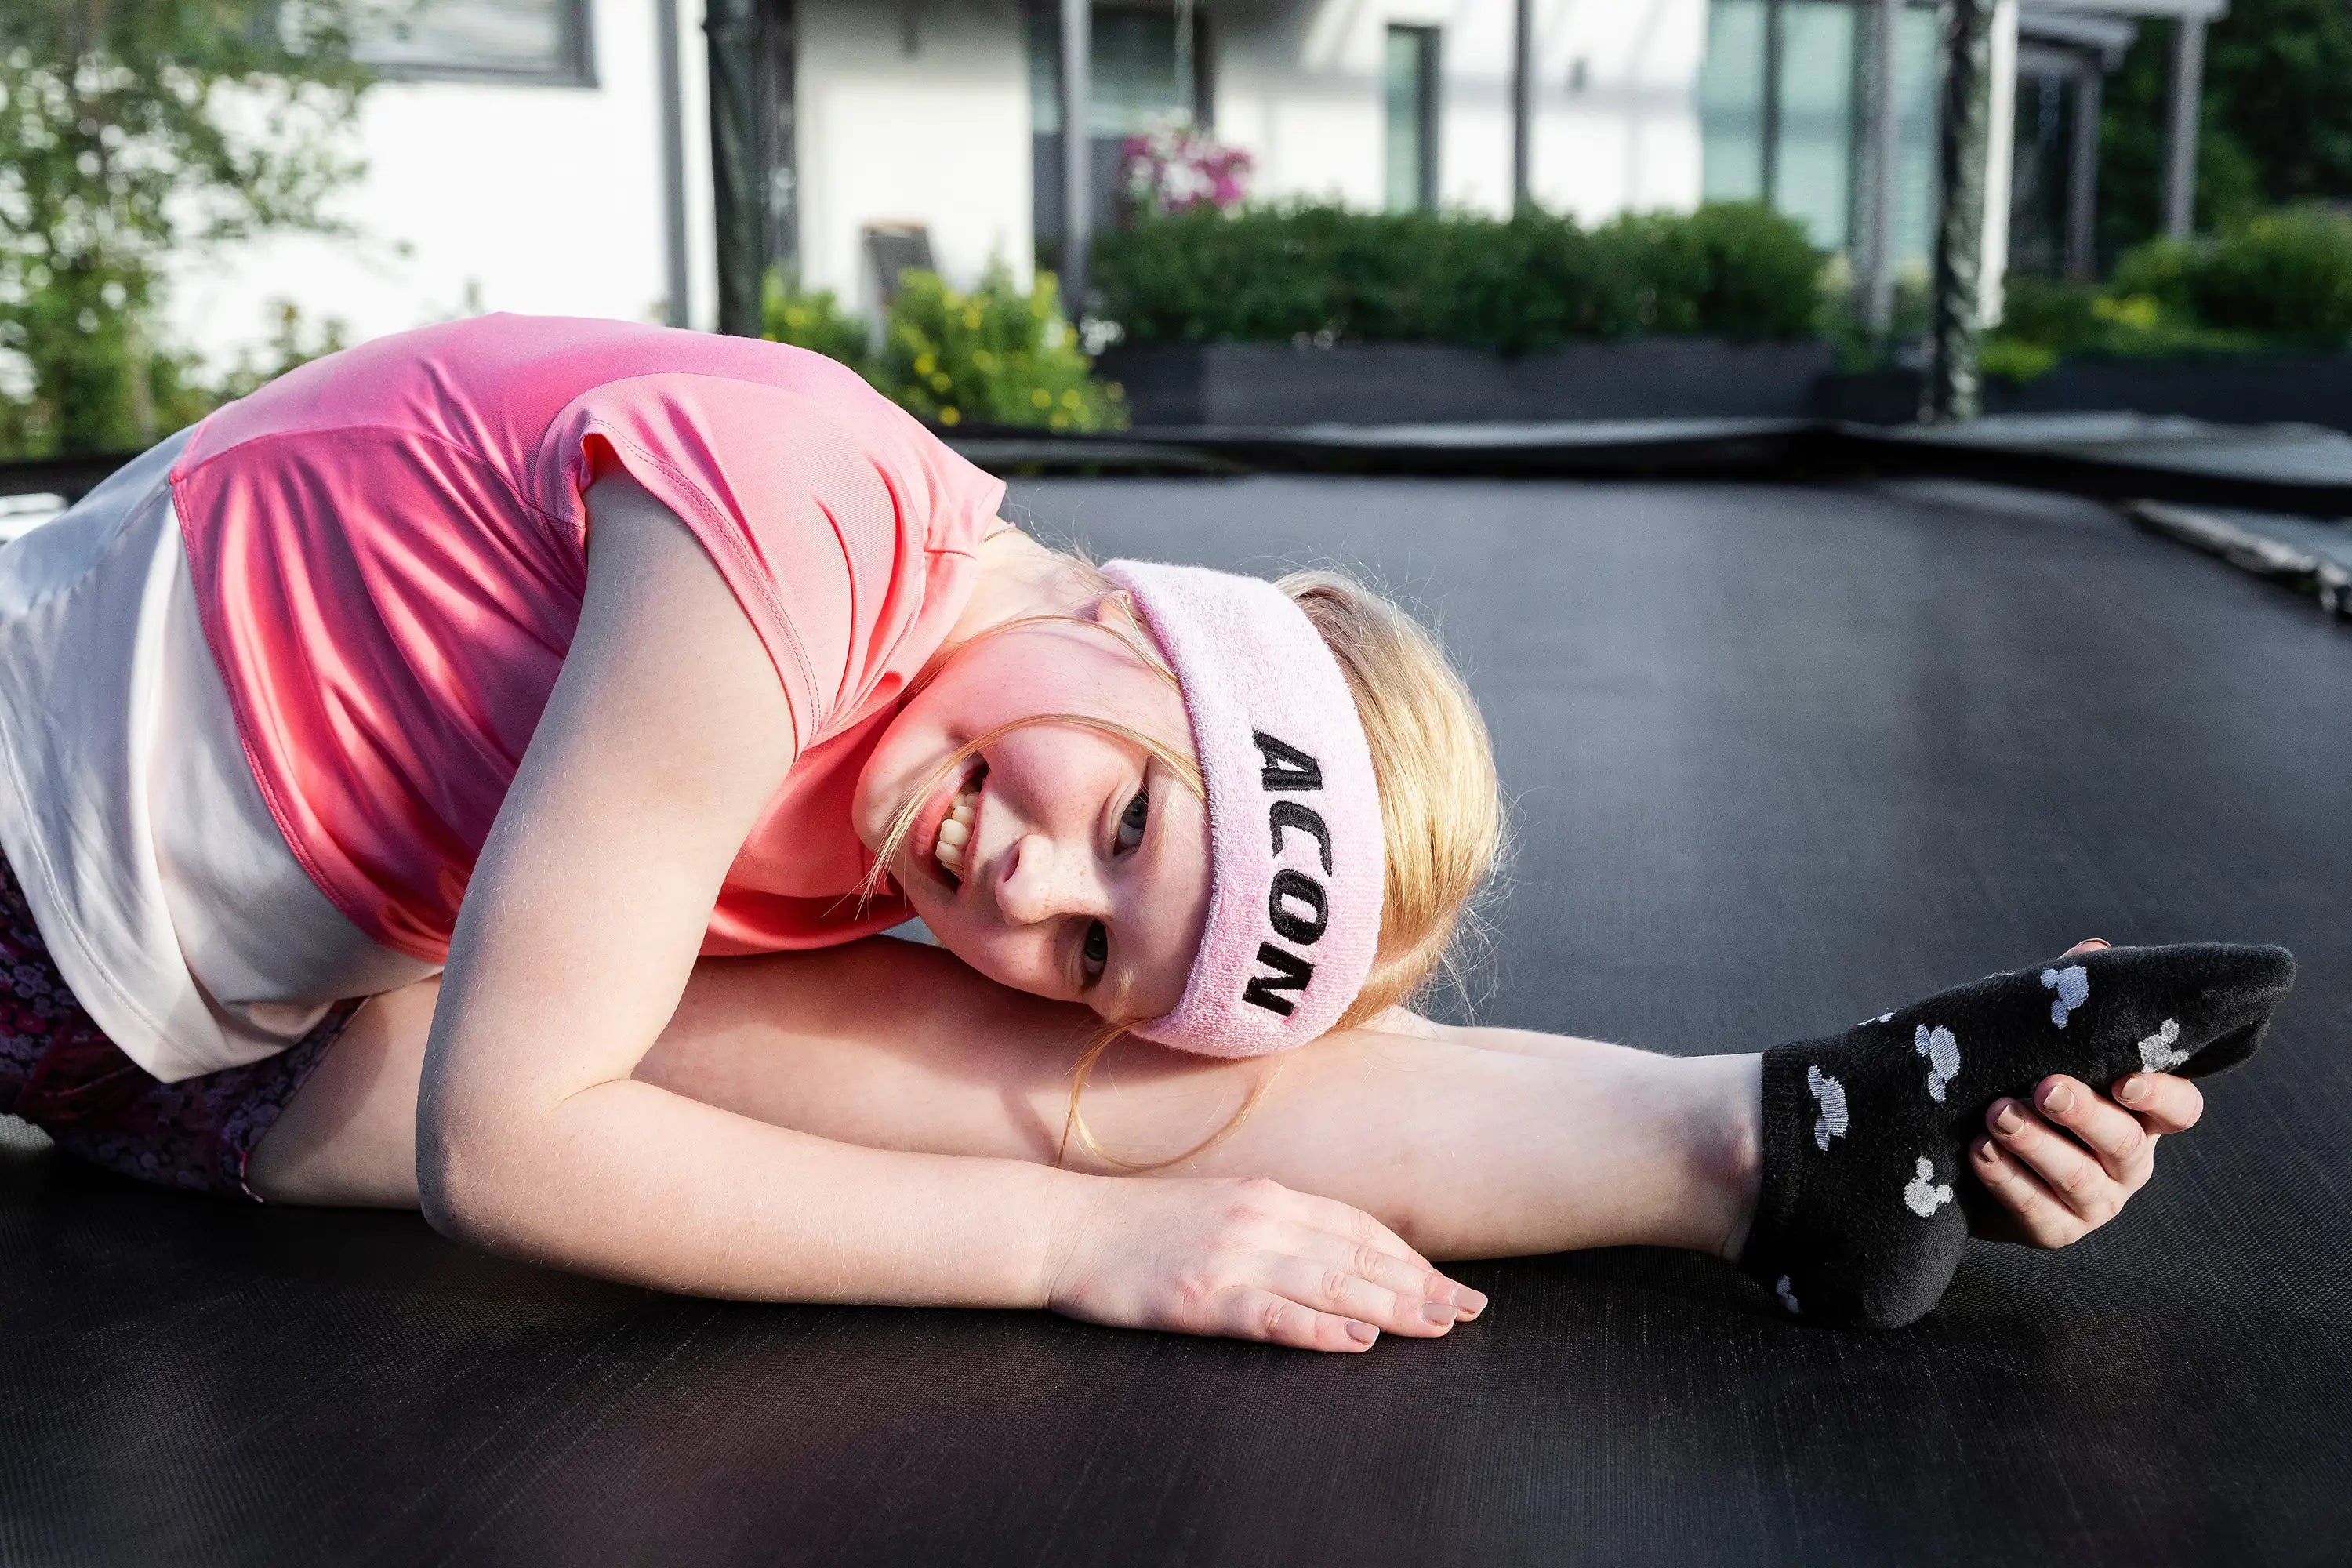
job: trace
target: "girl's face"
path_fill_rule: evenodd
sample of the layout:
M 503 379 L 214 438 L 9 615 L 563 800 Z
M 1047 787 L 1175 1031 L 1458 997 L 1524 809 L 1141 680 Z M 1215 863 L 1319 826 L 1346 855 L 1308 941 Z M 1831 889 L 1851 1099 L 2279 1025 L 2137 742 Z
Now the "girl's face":
M 887 868 L 941 944 L 998 983 L 1043 996 L 1086 1003 L 1105 1017 L 1139 1021 L 1161 1016 L 1180 1001 L 1205 920 L 1210 880 L 1204 806 L 1161 762 L 1124 739 L 1075 725 L 1036 722 L 1002 735 L 931 788 Z M 1189 753 L 1189 728 L 1180 694 L 1112 635 L 1063 623 L 1017 627 L 969 644 L 890 722 L 859 777 L 853 809 L 856 832 L 878 854 L 896 810 L 959 748 L 998 725 L 1045 712 L 1071 713 L 1119 722 Z M 965 841 L 940 858 L 941 823 L 971 807 Z

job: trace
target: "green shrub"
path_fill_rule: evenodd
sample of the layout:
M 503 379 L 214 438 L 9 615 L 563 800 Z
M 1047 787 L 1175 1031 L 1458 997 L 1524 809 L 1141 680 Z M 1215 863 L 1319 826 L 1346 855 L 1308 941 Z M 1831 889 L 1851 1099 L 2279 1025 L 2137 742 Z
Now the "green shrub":
M 1061 309 L 1053 275 L 1040 272 L 1027 294 L 1017 289 L 1000 262 L 969 295 L 950 289 L 933 272 L 907 271 L 890 312 L 882 353 L 870 376 L 876 385 L 910 412 L 945 426 L 973 422 L 1046 427 L 1057 431 L 1095 431 L 1126 426 L 1121 389 L 1097 381 Z
M 0 392 L 0 457 L 41 456 L 61 451 L 131 451 L 152 440 L 157 433 L 180 430 L 289 370 L 345 346 L 346 323 L 329 317 L 314 330 L 290 300 L 271 301 L 272 329 L 264 343 L 245 346 L 226 370 L 208 374 L 199 355 L 188 351 L 146 343 L 140 330 L 147 316 L 134 309 L 104 309 L 103 301 L 77 312 L 72 331 L 51 333 L 52 353 L 34 364 L 29 392 Z M 17 321 L 32 321 L 74 299 L 70 289 L 44 289 L 15 302 Z
M 1227 216 L 1206 208 L 1146 219 L 1097 237 L 1094 256 L 1097 287 L 1129 342 L 1434 342 L 1520 353 L 1574 339 L 1658 332 L 1763 339 L 1804 336 L 1818 329 L 1820 258 L 1797 223 L 1752 203 L 1704 207 L 1695 214 L 1627 216 L 1589 231 L 1567 216 L 1534 211 L 1503 219 L 1457 214 L 1363 214 L 1322 204 L 1249 207 Z
M 2352 337 L 2352 221 L 2322 209 L 2288 209 L 2265 215 L 2209 240 L 2151 240 L 2123 254 L 2105 289 L 2032 278 L 2011 279 L 2000 334 L 2068 355 L 2179 355 L 2182 353 L 2256 353 L 2286 345 L 2340 345 Z
M 1979 354 L 1979 367 L 1983 375 L 2020 383 L 2031 382 L 2050 372 L 2061 357 L 2056 350 L 2038 342 L 1996 333 L 1982 340 Z
M 762 306 L 762 337 L 823 353 L 865 374 L 867 371 L 869 333 L 866 321 L 844 310 L 832 291 L 803 292 L 787 282 L 780 270 L 772 270 L 764 281 Z
M 2194 277 L 2200 262 L 2200 247 L 2189 241 L 2158 237 L 2134 247 L 2119 258 L 2112 272 L 2105 292 L 2116 298 L 2147 298 L 2178 319 L 2187 321 L 2194 317 Z
M 2352 336 L 2352 220 L 2321 209 L 2291 209 L 2265 215 L 2209 243 L 2190 269 L 2189 287 L 2196 315 L 2208 326 L 2260 333 L 2287 341 L 2337 346 Z
M 348 141 L 370 74 L 350 58 L 351 28 L 363 17 L 362 0 L 311 0 L 298 8 L 271 0 L 143 0 L 138 5 L 0 4 L 0 449 L 19 456 L 136 448 L 205 412 L 226 394 L 199 382 L 194 358 L 166 342 L 165 285 L 173 258 L 277 231 L 347 232 L 327 200 L 360 169 Z
M 2055 358 L 2085 354 L 2150 357 L 2191 353 L 2255 352 L 2268 345 L 2263 334 L 2203 324 L 2188 305 L 2192 248 L 2165 241 L 2141 248 L 2108 288 L 2018 276 L 2006 282 L 2004 316 L 1997 338 L 2011 345 L 2031 344 Z
M 2002 338 L 2039 345 L 2059 353 L 2084 352 L 2097 339 L 2102 326 L 2095 306 L 2104 296 L 2095 285 L 2011 274 L 2003 283 L 2003 313 L 1998 331 Z
M 2119 259 L 2107 293 L 2118 310 L 2134 299 L 2152 301 L 2175 336 L 2199 329 L 2215 340 L 2194 346 L 2342 345 L 2352 334 L 2352 221 L 2326 210 L 2302 208 L 2263 214 L 2213 238 L 2193 241 L 2158 239 L 2136 247 Z
M 1790 339 L 1811 335 L 1822 328 L 1820 282 L 1823 258 L 1801 224 L 1759 202 L 1706 204 L 1679 222 L 1705 258 L 1706 277 L 1697 309 L 1698 330 L 1713 335 L 1737 339 Z

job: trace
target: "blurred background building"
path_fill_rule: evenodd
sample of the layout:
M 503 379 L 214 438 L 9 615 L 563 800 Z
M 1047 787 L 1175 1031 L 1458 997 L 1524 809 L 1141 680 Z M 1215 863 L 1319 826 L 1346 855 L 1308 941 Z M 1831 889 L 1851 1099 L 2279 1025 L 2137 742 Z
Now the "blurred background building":
M 1934 229 L 1939 11 L 1934 5 L 1855 0 L 1142 0 L 1088 8 L 1086 182 L 1093 222 L 1112 212 L 1124 140 L 1186 117 L 1252 158 L 1251 196 L 1507 213 L 1518 198 L 1589 220 L 1716 199 L 1761 198 L 1803 222 L 1819 246 L 1870 262 L 1869 149 L 1881 138 L 1894 171 L 1887 221 L 1891 269 L 1923 269 Z M 335 199 L 361 241 L 295 235 L 179 264 L 169 305 L 174 338 L 215 357 L 257 336 L 274 300 L 343 321 L 357 339 L 473 310 L 518 309 L 715 324 L 710 72 L 702 0 L 427 0 L 407 26 L 363 38 L 360 53 L 385 79 L 364 97 L 357 140 L 367 173 Z M 768 258 L 803 285 L 870 310 L 911 242 L 957 281 L 1002 258 L 1020 280 L 1058 256 L 1065 230 L 1063 4 L 1016 0 L 756 0 L 750 36 Z M 2006 262 L 2084 276 L 2095 267 L 2101 86 L 2147 16 L 2177 19 L 2168 115 L 2176 188 L 2192 178 L 2202 26 L 2226 0 L 2003 0 L 1994 7 L 1984 273 L 1995 288 Z

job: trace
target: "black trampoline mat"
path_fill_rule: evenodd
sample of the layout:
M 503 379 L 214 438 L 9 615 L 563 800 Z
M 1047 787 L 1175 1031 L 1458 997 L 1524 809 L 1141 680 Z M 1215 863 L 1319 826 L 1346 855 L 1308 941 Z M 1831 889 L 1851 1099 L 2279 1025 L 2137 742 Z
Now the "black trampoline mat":
M 2052 954 L 2076 939 L 2282 941 L 2298 952 L 2302 980 L 2263 1055 L 2210 1088 L 2206 1125 L 2162 1148 L 2158 1180 L 2111 1228 L 2055 1255 L 1974 1244 L 1945 1304 L 1913 1329 L 1881 1335 L 1804 1328 L 1709 1259 L 1634 1249 L 1460 1268 L 1494 1307 L 1452 1337 L 1337 1358 L 1097 1329 L 1036 1315 L 746 1306 L 664 1297 L 504 1264 L 439 1240 L 415 1216 L 266 1210 L 179 1197 L 82 1172 L 18 1141 L 0 1157 L 0 1561 L 271 1563 L 901 1562 L 918 1563 L 2341 1562 L 2352 1558 L 2352 636 L 2298 601 L 2078 503 L 2000 490 L 1259 479 L 1026 483 L 1015 506 L 1097 549 L 1254 568 L 1337 557 L 1437 610 L 1490 712 L 1521 836 L 1488 1019 L 1593 1034 L 1675 1053 L 1747 1049 L 1843 1026 L 1935 988 Z

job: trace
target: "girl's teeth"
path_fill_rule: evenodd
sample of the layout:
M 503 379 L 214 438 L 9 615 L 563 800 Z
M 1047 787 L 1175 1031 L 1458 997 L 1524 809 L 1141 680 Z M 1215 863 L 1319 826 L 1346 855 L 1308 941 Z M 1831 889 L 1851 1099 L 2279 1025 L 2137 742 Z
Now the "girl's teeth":
M 949 815 L 941 822 L 935 837 L 934 850 L 936 858 L 946 870 L 960 875 L 964 868 L 966 849 L 975 817 L 980 782 L 977 777 L 954 797 Z

